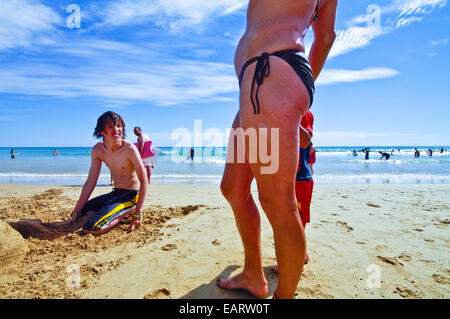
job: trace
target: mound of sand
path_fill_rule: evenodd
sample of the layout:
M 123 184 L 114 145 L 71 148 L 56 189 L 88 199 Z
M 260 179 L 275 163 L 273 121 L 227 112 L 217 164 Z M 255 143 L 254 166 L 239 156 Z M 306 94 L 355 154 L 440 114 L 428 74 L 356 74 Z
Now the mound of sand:
M 16 261 L 21 261 L 25 256 L 28 250 L 28 246 L 26 240 L 15 230 L 8 224 L 0 219 L 0 234 L 2 234 L 0 237 L 0 267 L 4 266 Z
M 25 197 L 14 197 L 0 198 L 0 217 L 3 221 L 0 230 L 0 260 L 5 256 L 22 261 L 21 267 L 4 266 L 0 261 L 0 298 L 80 298 L 79 290 L 95 286 L 96 280 L 104 274 L 117 268 L 127 260 L 135 247 L 142 247 L 163 237 L 161 230 L 167 222 L 175 218 L 183 218 L 206 207 L 202 205 L 191 205 L 164 207 L 157 205 L 143 208 L 144 218 L 140 228 L 128 234 L 130 218 L 124 219 L 111 231 L 100 236 L 84 235 L 80 230 L 85 221 L 82 217 L 73 227 L 61 227 L 64 219 L 68 217 L 76 202 L 65 195 L 61 189 L 50 189 Z M 80 289 L 73 289 L 66 285 L 70 266 L 77 265 L 80 271 Z M 27 249 L 16 248 L 17 245 L 24 245 Z M 157 292 L 157 296 L 165 296 L 164 292 Z M 127 253 L 119 253 L 124 246 Z M 72 195 L 76 197 L 79 193 L 79 189 Z M 167 244 L 167 251 L 174 250 Z

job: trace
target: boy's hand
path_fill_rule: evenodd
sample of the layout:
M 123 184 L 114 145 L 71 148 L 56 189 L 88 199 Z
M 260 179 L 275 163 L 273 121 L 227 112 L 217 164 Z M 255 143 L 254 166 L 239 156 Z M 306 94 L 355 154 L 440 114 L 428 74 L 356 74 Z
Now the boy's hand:
M 71 219 L 69 220 L 69 224 L 73 224 L 71 223 L 75 222 L 79 215 L 79 212 L 75 210 L 71 213 Z
M 140 228 L 142 220 L 142 216 L 143 216 L 141 212 L 139 212 L 139 213 L 135 211 L 132 215 L 131 213 L 132 219 L 129 228 L 128 232 L 130 233 L 131 232 L 135 229 L 136 229 Z

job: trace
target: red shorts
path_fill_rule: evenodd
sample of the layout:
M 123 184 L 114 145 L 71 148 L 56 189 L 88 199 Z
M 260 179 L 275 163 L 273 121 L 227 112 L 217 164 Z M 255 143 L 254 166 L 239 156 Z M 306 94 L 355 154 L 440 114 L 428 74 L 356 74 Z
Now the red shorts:
M 312 196 L 313 189 L 314 185 L 314 180 L 308 181 L 296 181 L 295 186 L 295 191 L 298 204 L 299 213 L 300 213 L 303 225 L 310 222 L 310 207 Z

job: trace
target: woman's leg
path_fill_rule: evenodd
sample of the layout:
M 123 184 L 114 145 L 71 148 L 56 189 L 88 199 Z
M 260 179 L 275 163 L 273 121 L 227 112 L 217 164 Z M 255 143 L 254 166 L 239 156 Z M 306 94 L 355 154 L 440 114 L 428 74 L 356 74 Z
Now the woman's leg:
M 250 151 L 258 149 L 257 162 L 249 162 L 250 169 L 257 182 L 260 202 L 273 228 L 277 261 L 279 268 L 279 278 L 276 295 L 280 298 L 293 298 L 303 269 L 306 246 L 304 232 L 298 211 L 294 188 L 299 152 L 299 126 L 302 115 L 306 112 L 309 106 L 309 95 L 303 83 L 298 76 L 286 62 L 278 58 L 270 57 L 271 72 L 269 77 L 265 78 L 259 92 L 259 97 L 261 104 L 261 114 L 254 114 L 250 98 L 251 84 L 255 67 L 254 64 L 248 68 L 241 83 L 240 106 L 240 125 L 244 130 L 255 129 L 259 135 L 262 131 L 267 130 L 268 148 L 271 152 L 272 160 L 278 160 L 278 169 L 268 174 L 263 169 L 269 165 L 261 160 L 259 143 L 263 142 L 258 138 L 258 147 L 249 148 Z M 252 154 L 248 154 L 251 159 Z
M 218 281 L 218 285 L 223 288 L 230 289 L 245 289 L 258 296 L 265 296 L 268 291 L 267 282 L 264 276 L 262 265 L 260 235 L 260 218 L 258 210 L 251 194 L 251 184 L 253 177 L 248 163 L 237 163 L 238 152 L 240 151 L 238 145 L 239 141 L 231 133 L 227 151 L 227 161 L 221 185 L 221 189 L 222 193 L 229 203 L 233 210 L 238 230 L 240 234 L 244 249 L 245 261 L 243 272 L 229 279 Z M 239 113 L 238 113 L 233 124 L 233 130 L 239 129 Z

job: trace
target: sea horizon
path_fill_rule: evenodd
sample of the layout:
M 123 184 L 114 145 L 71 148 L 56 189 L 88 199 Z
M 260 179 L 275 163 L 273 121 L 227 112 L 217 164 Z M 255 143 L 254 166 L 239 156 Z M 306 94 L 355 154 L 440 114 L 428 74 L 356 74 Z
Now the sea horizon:
M 447 146 L 368 146 L 316 146 L 317 152 L 317 160 L 314 166 L 314 177 L 315 183 L 322 184 L 450 184 L 450 154 Z M 10 152 L 12 148 L 0 147 L 0 183 L 51 185 L 71 185 L 76 186 L 83 185 L 88 175 L 90 164 L 90 151 L 93 147 L 17 147 L 13 149 L 17 154 L 14 160 L 10 159 Z M 161 146 L 161 153 L 158 157 L 158 163 L 152 171 L 151 181 L 155 183 L 170 184 L 220 184 L 226 161 L 226 147 L 194 147 L 195 154 L 194 161 L 188 160 L 188 156 L 190 147 L 179 147 Z M 103 164 L 97 185 L 109 185 L 110 181 L 109 169 Z M 387 152 L 392 155 L 389 160 L 381 159 L 378 151 Z M 371 149 L 368 160 L 364 155 L 360 150 L 367 147 Z M 419 149 L 422 154 L 418 159 L 414 157 L 415 148 Z M 52 156 L 54 148 L 60 152 L 57 156 Z M 427 155 L 428 148 L 433 150 L 432 156 Z M 445 150 L 442 154 L 440 148 Z M 353 150 L 358 151 L 354 155 Z

